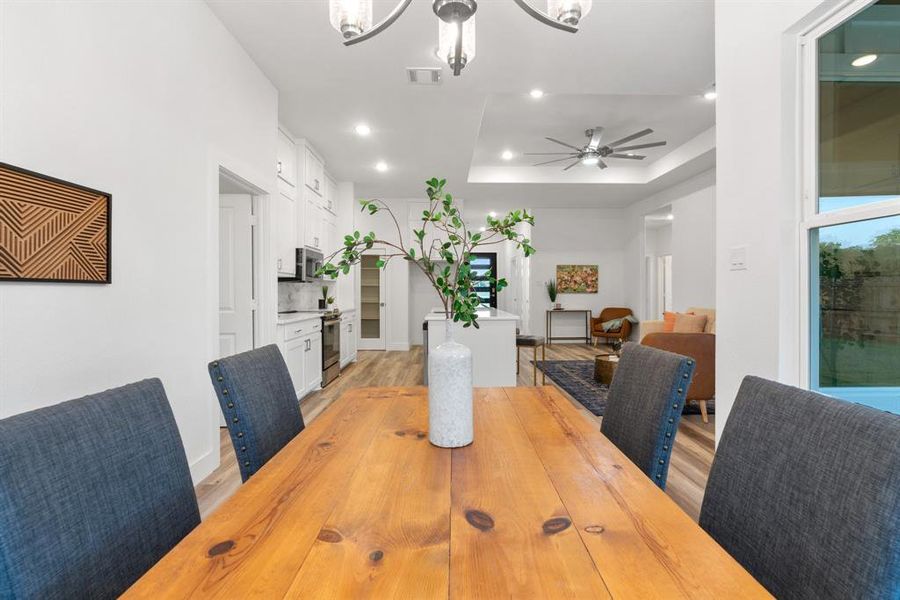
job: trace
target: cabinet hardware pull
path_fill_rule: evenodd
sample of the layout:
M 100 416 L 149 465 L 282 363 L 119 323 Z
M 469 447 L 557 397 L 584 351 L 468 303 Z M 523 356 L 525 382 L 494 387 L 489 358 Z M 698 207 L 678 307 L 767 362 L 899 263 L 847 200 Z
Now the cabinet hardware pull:
M 282 259 L 279 258 L 277 261 L 277 268 L 280 270 L 282 267 Z
M 277 161 L 277 171 L 280 175 L 282 172 L 282 161 Z

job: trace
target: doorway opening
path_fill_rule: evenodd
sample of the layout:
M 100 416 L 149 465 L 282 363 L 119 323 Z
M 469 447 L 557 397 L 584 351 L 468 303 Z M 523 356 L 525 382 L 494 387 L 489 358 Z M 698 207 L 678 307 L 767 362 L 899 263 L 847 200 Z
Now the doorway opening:
M 258 306 L 257 295 L 259 274 L 260 238 L 257 227 L 260 190 L 227 170 L 220 168 L 219 177 L 219 356 L 223 357 L 254 349 L 258 344 Z
M 671 206 L 666 205 L 644 216 L 644 263 L 645 267 L 643 293 L 643 300 L 644 320 L 654 320 L 663 318 L 663 313 L 672 310 L 672 223 L 674 219 Z

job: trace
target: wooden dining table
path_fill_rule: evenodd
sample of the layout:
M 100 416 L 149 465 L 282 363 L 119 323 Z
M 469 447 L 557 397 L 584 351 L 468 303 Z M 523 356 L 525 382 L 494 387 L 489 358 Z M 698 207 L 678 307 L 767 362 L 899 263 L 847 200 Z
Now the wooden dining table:
M 553 387 L 477 388 L 474 396 L 475 440 L 470 446 L 450 450 L 432 446 L 428 439 L 427 387 L 354 389 L 346 393 L 277 454 L 244 485 L 127 591 L 128 598 L 487 598 L 738 598 L 771 597 L 754 579 L 601 433 L 597 420 Z

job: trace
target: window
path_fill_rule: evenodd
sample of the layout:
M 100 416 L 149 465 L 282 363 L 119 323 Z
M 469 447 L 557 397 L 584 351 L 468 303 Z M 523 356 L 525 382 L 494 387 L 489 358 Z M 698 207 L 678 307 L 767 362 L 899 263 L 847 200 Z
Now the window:
M 835 27 L 818 35 L 813 62 L 807 61 L 807 78 L 812 71 L 816 78 L 806 84 L 807 97 L 816 99 L 815 133 L 806 136 L 806 144 L 817 148 L 817 154 L 806 176 L 806 188 L 812 197 L 804 208 L 803 234 L 808 244 L 808 343 L 806 364 L 809 387 L 840 398 L 900 413 L 900 3 L 884 1 L 867 5 Z
M 496 285 L 489 280 L 489 277 L 497 278 L 497 257 L 496 253 L 472 253 L 469 263 L 472 269 L 473 279 L 475 290 L 478 295 L 482 300 L 482 305 L 497 309 L 497 294 Z

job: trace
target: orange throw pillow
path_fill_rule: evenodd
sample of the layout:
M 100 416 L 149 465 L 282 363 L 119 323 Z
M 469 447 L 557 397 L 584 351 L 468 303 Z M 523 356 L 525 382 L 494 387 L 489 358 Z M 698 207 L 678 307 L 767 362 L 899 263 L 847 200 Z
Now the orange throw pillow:
M 679 333 L 703 333 L 708 319 L 708 315 L 694 315 L 693 313 L 679 314 L 675 316 L 674 332 Z
M 676 313 L 672 312 L 666 311 L 663 316 L 664 316 L 663 323 L 663 332 L 674 332 L 675 323 L 676 317 Z

